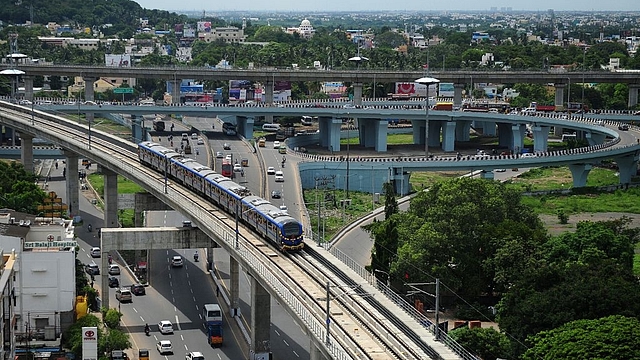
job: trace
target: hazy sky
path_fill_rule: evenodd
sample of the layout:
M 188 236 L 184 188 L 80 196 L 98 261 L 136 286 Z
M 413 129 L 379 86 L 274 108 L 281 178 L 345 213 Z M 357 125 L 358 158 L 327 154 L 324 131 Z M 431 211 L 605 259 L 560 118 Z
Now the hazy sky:
M 550 0 L 527 1 L 519 0 L 482 1 L 474 0 L 460 0 L 450 3 L 446 1 L 413 1 L 409 0 L 398 2 L 387 0 L 328 0 L 324 1 L 296 0 L 243 1 L 239 2 L 230 1 L 174 0 L 136 0 L 142 7 L 152 9 L 194 11 L 206 10 L 212 13 L 219 11 L 251 11 L 272 10 L 284 12 L 291 11 L 295 12 L 308 11 L 346 11 L 383 10 L 412 11 L 439 10 L 488 10 L 492 7 L 510 7 L 514 10 L 544 10 L 553 9 L 557 11 L 569 11 L 573 10 L 588 11 L 640 11 L 640 0 L 621 0 L 613 1 L 591 0 L 564 1 Z

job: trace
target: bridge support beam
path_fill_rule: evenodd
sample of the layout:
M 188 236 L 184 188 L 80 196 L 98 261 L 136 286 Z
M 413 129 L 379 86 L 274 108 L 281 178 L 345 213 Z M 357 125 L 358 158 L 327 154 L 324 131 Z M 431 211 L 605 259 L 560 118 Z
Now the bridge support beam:
M 251 287 L 252 291 L 251 298 L 251 336 L 250 355 L 249 359 L 270 359 L 271 348 L 270 339 L 270 328 L 271 322 L 270 303 L 271 297 L 264 287 L 253 277 L 251 277 Z
M 488 136 L 496 136 L 496 123 L 492 121 L 485 121 L 483 125 L 483 135 Z
M 446 152 L 451 152 L 455 150 L 456 130 L 456 122 L 452 121 L 447 121 L 449 122 L 444 122 L 444 125 L 442 131 L 443 132 L 442 137 L 442 149 Z
M 534 125 L 532 129 L 533 130 L 534 148 L 534 152 L 546 152 L 548 147 L 548 138 L 550 127 L 548 126 L 540 126 Z
M 425 144 L 425 126 L 426 120 L 411 120 L 412 124 L 413 144 Z M 440 146 L 440 138 L 442 122 L 440 121 L 435 121 L 431 120 L 429 123 L 429 129 L 428 133 L 429 139 L 428 147 L 436 146 Z
M 484 179 L 489 180 L 493 180 L 494 178 L 494 173 L 493 171 L 489 171 L 483 170 L 480 175 L 481 178 Z
M 511 127 L 511 141 L 510 148 L 516 153 L 520 153 L 523 147 L 524 141 L 526 134 L 526 127 L 523 123 L 522 125 L 518 124 L 513 124 Z
M 569 164 L 569 168 L 572 174 L 573 180 L 573 187 L 582 187 L 586 186 L 588 175 L 592 167 L 592 164 Z
M 104 177 L 104 227 L 111 228 L 118 227 L 118 193 L 117 174 L 111 170 L 101 167 L 101 171 Z
M 97 79 L 97 78 L 93 77 L 83 77 L 84 84 L 85 100 L 86 101 L 95 101 L 94 84 Z M 85 114 L 87 122 L 93 122 L 94 118 L 94 113 L 92 112 L 87 112 Z
M 22 133 L 20 134 L 21 140 L 21 161 L 27 173 L 34 173 L 33 148 L 33 136 L 26 134 Z
M 410 192 L 410 185 L 409 181 L 410 177 L 410 173 L 405 171 L 403 167 L 391 167 L 389 171 L 390 171 L 390 180 L 392 180 L 394 185 L 394 190 L 396 194 L 403 196 Z
M 237 116 L 236 119 L 237 129 L 238 133 L 246 139 L 253 139 L 253 128 L 255 120 L 253 117 L 249 117 Z
M 240 285 L 239 280 L 239 265 L 238 261 L 234 258 L 230 256 L 229 262 L 230 270 L 230 306 L 231 316 L 235 317 L 240 315 L 239 296 L 239 289 Z M 265 309 L 269 309 L 268 307 Z
M 320 141 L 319 142 L 321 147 L 327 147 L 329 151 L 334 152 L 340 152 L 340 143 L 341 133 L 342 119 L 325 117 L 320 117 L 319 120 Z
M 618 166 L 619 171 L 619 184 L 629 184 L 633 176 L 637 173 L 638 159 L 638 155 L 631 155 L 622 157 L 614 158 Z
M 353 100 L 353 104 L 356 105 L 361 106 L 362 104 L 362 96 L 363 84 L 359 82 L 356 82 L 352 84 L 354 92 Z
M 170 80 L 168 81 L 171 88 L 169 92 L 171 96 L 171 104 L 175 106 L 180 104 L 180 88 L 182 81 L 182 79 L 173 79 L 175 80 Z
M 454 91 L 453 106 L 459 108 L 463 107 L 462 106 L 462 91 L 464 90 L 465 84 L 463 83 L 454 83 Z
M 24 97 L 25 99 L 33 102 L 34 98 L 33 87 L 34 76 L 24 76 L 23 74 L 23 78 L 25 89 Z
M 471 125 L 472 121 L 466 120 L 459 120 L 455 122 L 457 124 L 455 132 L 455 140 L 458 141 L 469 141 L 470 139 L 470 133 Z M 481 122 L 478 122 L 481 126 L 485 125 Z
M 635 107 L 638 103 L 638 90 L 640 89 L 640 85 L 636 84 L 630 84 L 629 86 L 629 90 L 628 107 L 631 108 L 635 108 Z
M 3 126 L 4 128 L 4 135 L 1 131 L 0 133 L 1 141 L 4 145 L 5 140 L 7 146 L 14 146 L 15 144 L 15 133 L 13 129 L 7 126 Z
M 590 146 L 597 145 L 604 143 L 606 137 L 605 134 L 591 132 L 589 131 L 585 131 L 584 134 L 585 138 L 588 142 Z
M 272 106 L 274 102 L 273 98 L 274 88 L 274 81 L 272 80 L 266 80 L 264 83 L 265 99 L 264 103 L 270 106 Z M 268 123 L 273 123 L 274 119 L 273 115 L 265 115 L 265 122 Z
M 554 104 L 558 110 L 558 105 L 562 110 L 564 107 L 564 90 L 566 85 L 564 84 L 555 84 L 555 99 Z
M 387 135 L 388 123 L 386 120 L 372 119 L 362 119 L 362 121 L 358 121 L 359 136 L 360 144 L 367 148 L 374 148 L 378 152 L 387 152 Z
M 68 215 L 72 218 L 79 213 L 79 175 L 78 177 L 79 159 L 78 154 L 64 149 L 64 154 L 66 158 L 66 166 L 63 170 L 63 174 L 65 175 L 66 191 L 68 210 Z

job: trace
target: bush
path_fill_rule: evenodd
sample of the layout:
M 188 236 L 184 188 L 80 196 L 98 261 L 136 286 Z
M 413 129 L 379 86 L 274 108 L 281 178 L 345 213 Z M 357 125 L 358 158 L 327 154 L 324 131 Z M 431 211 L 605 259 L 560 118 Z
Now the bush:
M 569 215 L 562 209 L 557 210 L 557 214 L 560 224 L 568 224 L 569 219 Z

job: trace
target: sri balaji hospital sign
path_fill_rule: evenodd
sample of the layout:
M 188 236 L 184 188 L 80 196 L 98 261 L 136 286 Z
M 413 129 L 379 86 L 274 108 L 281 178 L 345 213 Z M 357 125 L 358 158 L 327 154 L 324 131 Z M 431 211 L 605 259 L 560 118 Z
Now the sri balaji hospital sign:
M 47 235 L 47 241 L 27 242 L 23 244 L 24 249 L 43 248 L 54 248 L 75 247 L 78 245 L 76 241 L 54 241 L 55 237 L 52 235 Z

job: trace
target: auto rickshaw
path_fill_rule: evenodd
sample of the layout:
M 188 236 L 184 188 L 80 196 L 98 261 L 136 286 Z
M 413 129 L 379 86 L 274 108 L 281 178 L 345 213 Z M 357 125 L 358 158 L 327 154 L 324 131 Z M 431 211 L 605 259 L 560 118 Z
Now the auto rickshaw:
M 147 349 L 139 349 L 139 360 L 149 360 L 149 350 Z
M 241 162 L 241 166 L 244 167 L 248 167 L 249 161 L 247 158 L 242 158 Z

